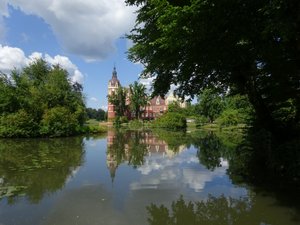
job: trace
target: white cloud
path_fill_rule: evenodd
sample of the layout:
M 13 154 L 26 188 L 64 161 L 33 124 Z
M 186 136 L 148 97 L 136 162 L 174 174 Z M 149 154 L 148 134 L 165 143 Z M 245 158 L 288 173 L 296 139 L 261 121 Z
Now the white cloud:
M 65 56 L 62 56 L 58 55 L 54 57 L 52 57 L 47 54 L 45 56 L 45 60 L 51 64 L 52 65 L 59 65 L 63 68 L 67 70 L 71 77 L 71 79 L 73 82 L 77 82 L 82 84 L 83 82 L 84 77 L 82 73 L 78 70 L 77 66 L 71 62 L 69 58 Z
M 26 61 L 26 65 L 27 65 L 33 62 L 38 59 L 41 59 L 43 57 L 42 53 L 36 52 L 34 52 L 30 55 L 29 55 Z
M 0 15 L 2 16 L 6 16 L 6 18 L 9 14 L 8 13 L 7 4 L 7 0 L 1 0 L 0 3 Z
M 154 79 L 155 81 L 156 77 L 150 77 L 148 78 L 141 78 L 137 81 L 140 83 L 144 85 L 145 85 L 145 86 L 149 93 L 152 93 L 153 89 Z M 175 89 L 179 87 L 172 84 L 171 84 L 170 89 L 166 95 L 167 95 L 167 96 L 171 94 L 173 95 L 174 91 L 175 90 L 177 90 Z
M 105 111 L 109 110 L 108 109 L 108 106 L 106 105 L 101 105 L 103 106 L 99 107 Z
M 145 86 L 149 93 L 150 92 L 152 91 L 152 85 L 155 78 L 156 77 L 151 77 L 149 78 L 141 78 L 137 81 L 140 83 L 144 85 L 145 85 Z
M 26 65 L 26 62 L 27 60 L 24 53 L 21 49 L 7 46 L 4 46 L 0 45 L 0 70 L 1 72 L 9 74 L 11 70 L 15 69 L 13 68 L 19 69 Z
M 94 102 L 98 102 L 98 99 L 95 97 L 91 97 L 90 100 Z
M 115 41 L 126 33 L 134 26 L 135 16 L 133 12 L 137 9 L 133 7 L 126 6 L 123 0 L 83 0 L 45 0 L 41 1 L 31 0 L 5 0 L 7 1 L 1 2 L 0 11 L 3 15 L 7 15 L 7 4 L 19 9 L 28 14 L 39 16 L 48 24 L 49 24 L 61 44 L 68 52 L 79 55 L 88 61 L 99 60 L 104 59 L 110 55 L 115 49 Z
M 131 190 L 161 188 L 166 185 L 173 184 L 172 188 L 177 188 L 180 186 L 188 187 L 196 192 L 200 192 L 204 189 L 206 184 L 211 181 L 218 177 L 222 177 L 226 174 L 226 170 L 228 167 L 227 161 L 222 159 L 222 167 L 217 168 L 213 171 L 209 171 L 199 164 L 199 160 L 197 158 L 194 154 L 195 153 L 185 152 L 185 154 L 181 154 L 171 159 L 162 155 L 149 156 L 145 158 L 145 163 L 137 169 L 143 176 L 141 180 L 133 182 L 130 186 Z M 196 167 L 192 165 L 199 165 Z M 192 166 L 186 166 L 187 164 Z
M 0 71 L 5 72 L 3 73 L 9 74 L 12 69 L 17 68 L 15 69 L 20 69 L 25 66 L 30 64 L 32 62 L 37 59 L 42 58 L 51 65 L 55 65 L 59 64 L 63 69 L 67 70 L 69 74 L 71 79 L 73 82 L 77 82 L 81 84 L 83 83 L 84 76 L 83 75 L 79 70 L 76 65 L 72 63 L 68 57 L 59 55 L 52 57 L 46 53 L 43 57 L 43 54 L 38 52 L 33 52 L 30 56 L 26 57 L 22 49 L 13 47 L 5 46 L 0 45 Z

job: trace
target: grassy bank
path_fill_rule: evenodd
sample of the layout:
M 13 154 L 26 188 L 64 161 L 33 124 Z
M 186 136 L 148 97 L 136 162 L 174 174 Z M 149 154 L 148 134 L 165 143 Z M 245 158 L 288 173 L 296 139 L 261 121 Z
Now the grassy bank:
M 103 133 L 107 132 L 107 122 L 100 122 L 94 119 L 89 119 L 91 120 L 86 121 L 86 123 L 84 127 L 85 127 L 84 129 L 84 133 L 94 134 L 99 133 Z

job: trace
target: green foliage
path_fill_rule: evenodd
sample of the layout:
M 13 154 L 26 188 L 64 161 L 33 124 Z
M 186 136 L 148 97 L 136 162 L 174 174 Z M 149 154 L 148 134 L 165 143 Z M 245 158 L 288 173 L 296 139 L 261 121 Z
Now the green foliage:
M 112 93 L 112 94 L 108 96 L 108 101 L 112 104 L 114 105 L 114 109 L 116 113 L 116 117 L 119 117 L 124 116 L 125 111 L 127 110 L 126 100 L 127 90 L 125 89 L 126 88 L 118 87 L 117 91 Z
M 178 113 L 186 117 L 186 118 L 189 117 L 189 118 L 193 117 L 198 116 L 198 115 L 195 109 L 196 109 L 195 105 L 191 105 L 188 101 L 186 104 L 186 107 L 181 107 L 179 102 L 178 101 L 174 101 L 168 105 L 168 112 L 173 112 Z
M 117 130 L 115 131 L 109 131 L 113 138 L 112 144 L 108 146 L 108 150 L 107 154 L 116 161 L 117 165 L 115 166 L 117 166 L 123 162 L 126 161 L 135 168 L 144 164 L 144 157 L 146 156 L 147 152 L 147 145 L 141 141 L 145 139 L 145 133 L 141 131 L 127 131 L 125 132 L 121 130 Z M 114 176 L 113 172 L 110 176 Z
M 99 108 L 100 109 L 86 108 L 86 113 L 88 118 L 91 119 L 96 119 L 98 121 L 102 121 L 106 120 L 107 114 L 106 116 L 106 112 L 104 110 Z
M 178 102 L 172 102 L 172 103 L 168 105 L 168 112 L 182 113 L 180 112 L 182 112 L 182 108 L 180 106 Z
M 98 121 L 94 119 L 89 119 L 91 120 L 86 121 L 86 124 L 84 126 L 80 127 L 80 133 L 94 134 L 101 133 L 106 133 L 107 131 L 107 126 L 104 124 L 100 124 L 99 121 Z
M 292 123 L 295 119 L 297 110 L 296 107 L 295 101 L 291 99 L 289 99 L 286 101 L 278 104 L 276 108 L 272 113 L 272 115 L 275 119 L 277 121 L 281 123 Z
M 149 217 L 148 216 L 148 221 L 150 225 L 183 225 L 187 224 L 192 225 L 209 224 L 207 225 L 218 224 L 235 224 L 233 225 L 242 224 L 245 220 L 245 218 L 249 218 L 255 209 L 252 208 L 251 201 L 249 198 L 239 198 L 237 199 L 229 197 L 229 198 L 222 195 L 219 197 L 215 197 L 209 194 L 206 200 L 197 202 L 185 201 L 182 196 L 177 200 L 172 202 L 171 207 L 169 207 L 162 205 L 158 206 L 154 204 L 149 205 L 147 209 Z M 256 220 L 261 221 L 260 218 Z
M 221 127 L 228 126 L 235 126 L 241 123 L 244 123 L 245 121 L 241 116 L 241 115 L 238 110 L 234 109 L 225 109 L 218 118 L 217 120 L 217 124 Z
M 121 116 L 120 119 L 120 123 L 128 123 L 128 118 L 125 116 Z
M 120 128 L 121 125 L 120 116 L 116 116 L 113 122 L 113 124 L 116 128 Z
M 199 104 L 197 105 L 197 109 L 200 115 L 202 115 L 208 118 L 211 123 L 219 116 L 222 111 L 224 107 L 224 104 L 222 99 L 214 90 L 210 89 L 206 89 L 199 95 L 198 100 Z
M 273 208 L 269 207 L 272 202 L 270 196 L 263 193 L 250 191 L 246 196 L 240 197 L 231 197 L 223 194 L 218 196 L 214 196 L 210 194 L 204 199 L 199 201 L 191 201 L 185 200 L 183 196 L 180 197 L 169 205 L 161 204 L 162 205 L 152 203 L 146 207 L 148 214 L 148 221 L 149 225 L 214 225 L 232 225 L 251 224 L 255 225 L 265 223 L 265 221 L 270 224 L 293 224 L 294 221 L 290 222 L 290 217 L 283 216 L 284 212 L 275 213 Z M 282 194 L 275 195 L 277 196 L 285 206 L 284 202 Z M 298 218 L 296 210 L 292 217 L 294 218 Z M 262 209 L 264 209 L 264 213 L 260 213 Z M 291 198 L 286 198 L 285 194 L 285 200 Z
M 136 119 L 139 119 L 141 115 L 142 111 L 140 110 L 148 104 L 148 102 L 149 98 L 146 92 L 146 88 L 145 85 L 141 84 L 136 81 L 132 84 L 130 84 L 130 98 L 129 96 L 130 102 L 130 108 L 134 113 Z
M 133 165 L 134 168 L 136 168 L 143 165 L 144 163 L 144 159 L 146 155 L 148 152 L 147 145 L 140 140 L 144 138 L 144 133 L 142 132 L 136 131 L 132 131 L 130 137 L 128 141 L 128 145 L 130 150 L 130 154 L 128 158 L 128 163 L 129 165 Z
M 83 125 L 85 120 L 85 110 L 84 99 L 82 93 L 82 86 L 77 83 L 71 83 L 68 79 L 68 72 L 57 66 L 50 67 L 45 61 L 39 59 L 29 65 L 20 71 L 13 70 L 9 76 L 0 73 L 0 137 L 22 137 L 45 136 L 67 136 L 77 133 Z
M 78 126 L 78 122 L 75 117 L 75 115 L 70 112 L 70 110 L 64 107 L 54 107 L 44 112 L 43 117 L 41 121 L 41 134 L 50 135 L 51 137 L 60 136 L 69 136 L 75 133 L 76 131 L 76 126 Z
M 163 115 L 155 120 L 153 123 L 154 126 L 171 130 L 182 130 L 186 129 L 187 125 L 186 118 L 182 115 L 178 113 L 168 112 Z
M 204 116 L 199 115 L 201 116 L 196 116 L 195 120 L 197 128 L 198 127 L 200 127 L 204 125 L 209 122 L 208 118 Z
M 253 120 L 254 116 L 254 111 L 246 95 L 232 95 L 228 94 L 221 97 L 217 92 L 210 89 L 205 89 L 199 97 L 198 103 L 194 106 L 196 114 L 196 126 L 202 126 L 209 122 L 215 121 L 219 127 L 236 126 L 242 124 L 251 124 Z
M 38 125 L 30 115 L 25 110 L 21 109 L 20 110 L 14 113 L 12 113 L 0 116 L 0 137 L 27 137 L 36 136 L 38 131 Z
M 94 126 L 88 125 L 90 126 L 85 126 L 80 129 L 82 129 L 81 133 L 92 134 L 97 134 L 102 133 L 106 134 L 107 130 L 107 127 L 96 125 L 98 126 Z
M 239 119 L 238 123 L 250 124 L 253 122 L 254 118 L 254 110 L 247 96 L 246 95 L 242 95 L 236 94 L 238 95 L 230 95 L 225 97 L 225 110 L 236 110 L 238 114 Z
M 130 129 L 138 129 L 143 128 L 144 124 L 141 120 L 138 120 L 137 119 L 129 121 L 128 126 Z
M 198 147 L 197 156 L 201 164 L 205 165 L 207 169 L 213 170 L 216 168 L 221 166 L 221 158 L 224 157 L 224 147 L 217 136 L 214 133 L 210 132 L 203 137 L 194 140 L 194 145 Z
M 191 140 L 189 136 L 185 131 L 173 131 L 161 129 L 154 129 L 153 131 L 153 135 L 154 134 L 162 140 L 165 141 L 168 146 L 168 149 L 171 150 L 176 153 L 177 152 L 179 151 L 181 146 L 188 146 L 191 142 Z
M 299 77 L 300 66 L 299 41 L 299 12 L 300 4 L 298 0 L 280 1 L 270 1 L 266 0 L 256 1 L 219 1 L 209 0 L 205 1 L 193 0 L 189 1 L 151 0 L 127 0 L 128 5 L 138 5 L 136 25 L 127 37 L 133 41 L 134 45 L 129 51 L 129 60 L 142 63 L 145 67 L 142 76 L 155 77 L 154 84 L 154 95 L 165 95 L 169 90 L 171 84 L 177 84 L 177 93 L 182 96 L 194 96 L 207 87 L 215 87 L 225 90 L 229 88 L 236 93 L 247 95 L 254 109 L 259 123 L 279 137 L 284 133 L 287 137 L 298 133 L 300 118 L 300 100 Z M 283 106 L 287 101 L 291 101 L 294 106 Z M 284 115 L 288 115 L 291 111 L 293 115 L 286 120 Z

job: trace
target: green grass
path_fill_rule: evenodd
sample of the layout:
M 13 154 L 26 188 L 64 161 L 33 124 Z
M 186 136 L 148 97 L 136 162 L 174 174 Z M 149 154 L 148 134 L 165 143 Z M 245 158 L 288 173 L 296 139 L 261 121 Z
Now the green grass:
M 94 119 L 89 119 L 91 120 L 86 121 L 86 125 L 87 129 L 86 132 L 89 133 L 103 133 L 107 132 L 107 126 L 104 124 L 100 124 L 100 122 Z

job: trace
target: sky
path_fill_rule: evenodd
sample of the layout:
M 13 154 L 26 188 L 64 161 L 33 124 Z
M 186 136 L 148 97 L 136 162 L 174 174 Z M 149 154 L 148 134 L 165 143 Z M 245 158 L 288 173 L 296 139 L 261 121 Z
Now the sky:
M 135 15 L 136 8 L 125 5 L 124 0 L 45 0 L 41 1 L 31 0 L 0 0 L 0 71 L 9 74 L 11 70 L 15 68 L 20 69 L 29 64 L 37 58 L 42 58 L 52 65 L 59 64 L 68 71 L 72 81 L 76 81 L 82 84 L 87 107 L 107 109 L 107 87 L 109 79 L 111 78 L 114 65 L 116 66 L 119 80 L 123 86 L 127 86 L 137 80 L 143 68 L 141 64 L 134 64 L 128 60 L 126 52 L 132 43 L 123 36 L 134 27 L 136 13 Z

